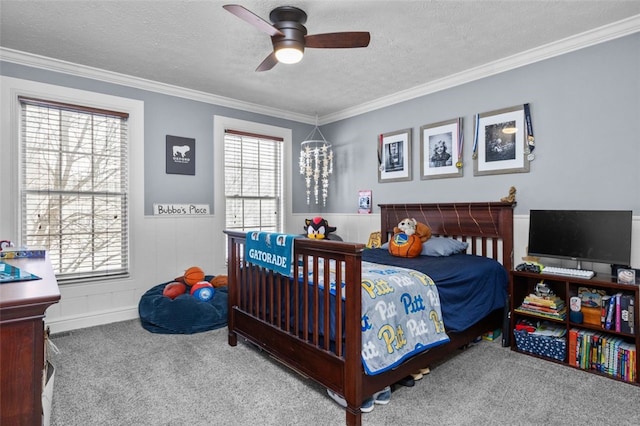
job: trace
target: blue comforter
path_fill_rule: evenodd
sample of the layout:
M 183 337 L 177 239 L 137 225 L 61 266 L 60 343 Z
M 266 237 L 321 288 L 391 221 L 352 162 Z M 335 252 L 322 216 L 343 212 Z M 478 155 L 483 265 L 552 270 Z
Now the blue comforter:
M 428 275 L 435 281 L 439 294 L 445 330 L 449 332 L 461 331 L 468 328 L 493 311 L 504 307 L 506 303 L 508 282 L 508 276 L 506 270 L 495 260 L 479 256 L 466 254 L 459 254 L 443 257 L 419 256 L 415 258 L 403 258 L 390 255 L 387 249 L 368 249 L 363 252 L 363 261 L 397 266 L 417 270 Z

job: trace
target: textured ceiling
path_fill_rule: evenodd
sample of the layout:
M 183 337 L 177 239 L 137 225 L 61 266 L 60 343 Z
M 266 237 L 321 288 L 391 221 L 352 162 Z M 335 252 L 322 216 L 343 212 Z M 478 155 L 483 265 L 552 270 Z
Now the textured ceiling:
M 271 51 L 270 37 L 221 8 L 229 1 L 10 1 L 0 0 L 0 47 L 39 55 L 300 114 L 320 117 L 351 109 L 389 96 L 623 20 L 640 15 L 640 1 L 554 1 L 522 0 L 494 1 L 284 1 L 246 0 L 238 3 L 267 20 L 271 10 L 282 5 L 297 6 L 308 13 L 307 27 L 309 34 L 344 31 L 370 31 L 370 47 L 357 49 L 307 49 L 302 62 L 294 65 L 279 64 L 270 71 L 260 73 L 253 71 Z

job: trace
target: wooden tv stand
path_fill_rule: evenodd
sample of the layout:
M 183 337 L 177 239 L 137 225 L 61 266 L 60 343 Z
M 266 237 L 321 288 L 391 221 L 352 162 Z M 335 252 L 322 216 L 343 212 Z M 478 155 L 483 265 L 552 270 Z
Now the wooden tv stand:
M 597 334 L 606 338 L 602 341 L 605 345 L 607 339 L 613 341 L 614 339 L 635 345 L 636 351 L 640 346 L 640 323 L 639 319 L 640 285 L 618 284 L 615 277 L 597 274 L 592 279 L 586 279 L 523 271 L 512 271 L 510 283 L 510 341 L 512 350 L 532 355 L 530 352 L 523 351 L 518 348 L 514 333 L 515 324 L 520 320 L 528 320 L 532 322 L 547 321 L 566 328 L 566 342 L 567 356 L 561 360 L 533 354 L 535 356 L 593 373 L 635 385 L 640 385 L 640 379 L 638 375 L 640 371 L 640 358 L 636 357 L 635 364 L 636 375 L 634 380 L 624 380 L 611 374 L 603 372 L 604 368 L 582 368 L 569 362 L 570 346 L 570 333 L 572 329 L 588 334 Z M 577 296 L 579 287 L 605 291 L 607 295 L 614 295 L 620 293 L 633 297 L 635 302 L 633 309 L 634 329 L 633 333 L 618 332 L 613 329 L 604 329 L 599 323 L 579 322 L 573 322 L 569 314 L 570 297 Z M 522 305 L 525 297 L 531 293 L 535 293 L 535 285 L 543 280 L 553 292 L 565 302 L 567 309 L 566 319 L 551 319 L 528 312 L 524 313 L 515 310 Z M 596 315 L 596 321 L 600 321 L 600 315 Z
M 0 284 L 0 425 L 41 425 L 43 421 L 42 404 L 42 397 L 44 358 L 44 318 L 46 309 L 60 300 L 60 294 L 56 278 L 48 258 L 31 258 L 29 259 L 14 259 L 2 261 L 41 277 L 40 280 L 14 282 Z

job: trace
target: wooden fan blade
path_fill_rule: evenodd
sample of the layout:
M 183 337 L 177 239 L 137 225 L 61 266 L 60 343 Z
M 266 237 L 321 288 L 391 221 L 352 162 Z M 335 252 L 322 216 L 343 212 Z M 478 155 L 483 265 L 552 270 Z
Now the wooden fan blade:
M 270 55 L 265 58 L 261 64 L 257 67 L 255 71 L 258 72 L 267 71 L 272 69 L 278 62 L 274 52 L 273 51 Z
M 337 33 L 330 33 L 310 35 L 305 36 L 305 47 L 312 48 L 349 48 L 368 47 L 370 40 L 370 32 L 339 32 Z
M 284 36 L 284 34 L 278 29 L 263 19 L 247 9 L 240 5 L 230 4 L 228 5 L 224 5 L 223 8 L 243 20 L 247 22 L 261 31 L 266 33 L 271 36 Z

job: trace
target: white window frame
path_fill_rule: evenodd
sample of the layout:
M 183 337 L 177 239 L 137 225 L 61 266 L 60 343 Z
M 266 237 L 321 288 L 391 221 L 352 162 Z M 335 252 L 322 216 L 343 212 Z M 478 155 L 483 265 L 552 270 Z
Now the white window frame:
M 292 223 L 291 190 L 291 159 L 292 133 L 291 129 L 217 115 L 214 115 L 214 177 L 215 181 L 214 190 L 215 213 L 214 211 L 216 229 L 224 230 L 226 220 L 226 208 L 224 184 L 224 141 L 225 129 L 232 129 L 249 133 L 268 135 L 283 138 L 283 167 L 282 171 L 283 189 L 282 215 L 283 231 L 287 232 L 288 224 Z M 226 238 L 221 234 L 219 246 L 222 254 L 226 253 Z M 224 265 L 225 258 L 219 267 L 226 269 Z
M 270 232 L 283 232 L 283 189 L 284 185 L 282 174 L 284 168 L 283 157 L 284 148 L 282 139 L 264 135 L 247 134 L 243 132 L 238 132 L 234 129 L 226 129 L 225 134 L 225 200 L 226 204 L 225 213 L 225 228 L 240 231 L 258 230 Z M 239 201 L 242 205 L 242 217 L 240 222 L 233 224 L 229 223 L 229 209 L 228 204 L 230 200 Z M 265 163 L 265 157 L 258 159 L 257 164 L 250 165 L 244 161 L 245 155 L 251 157 L 254 153 L 258 158 L 263 151 L 267 154 L 273 153 L 274 157 L 267 157 L 273 160 L 272 168 L 275 164 L 273 173 L 265 171 L 269 169 L 269 164 Z M 245 172 L 253 169 L 257 174 L 258 180 L 254 183 L 259 188 L 248 188 L 244 182 Z M 252 213 L 246 208 L 247 203 L 260 205 L 260 211 L 254 218 L 252 226 L 246 223 Z M 270 215 L 265 215 L 262 209 L 270 202 L 275 202 L 276 206 L 275 218 Z M 270 181 L 272 177 L 276 188 L 270 187 L 264 187 L 265 182 Z M 233 159 L 238 162 L 236 167 L 230 167 L 229 160 Z M 258 153 L 246 146 L 256 143 Z M 238 189 L 240 193 L 228 193 L 231 187 Z M 239 181 L 233 182 L 229 179 L 234 175 Z M 240 155 L 237 159 L 231 152 Z M 271 195 L 267 195 L 271 190 L 275 192 Z M 240 143 L 232 149 L 231 145 Z M 267 226 L 267 222 L 271 222 L 272 226 Z M 251 195 L 244 191 L 250 191 Z M 236 168 L 236 173 L 232 172 Z
M 16 246 L 21 246 L 20 175 L 20 121 L 21 107 L 18 97 L 39 98 L 62 103 L 92 106 L 99 109 L 119 111 L 129 114 L 128 138 L 129 144 L 128 153 L 129 163 L 129 197 L 130 201 L 128 214 L 129 232 L 129 272 L 113 278 L 118 279 L 130 278 L 135 275 L 134 268 L 134 229 L 136 222 L 133 218 L 143 214 L 144 196 L 143 192 L 144 172 L 142 168 L 130 168 L 130 164 L 142 163 L 144 152 L 144 102 L 120 97 L 9 77 L 0 76 L 0 105 L 2 109 L 0 116 L 0 139 L 9 142 L 0 144 L 0 197 L 10 202 L 0 202 L 0 234 L 3 239 L 10 239 Z M 65 281 L 61 281 L 60 284 L 110 279 L 106 277 L 97 277 Z

